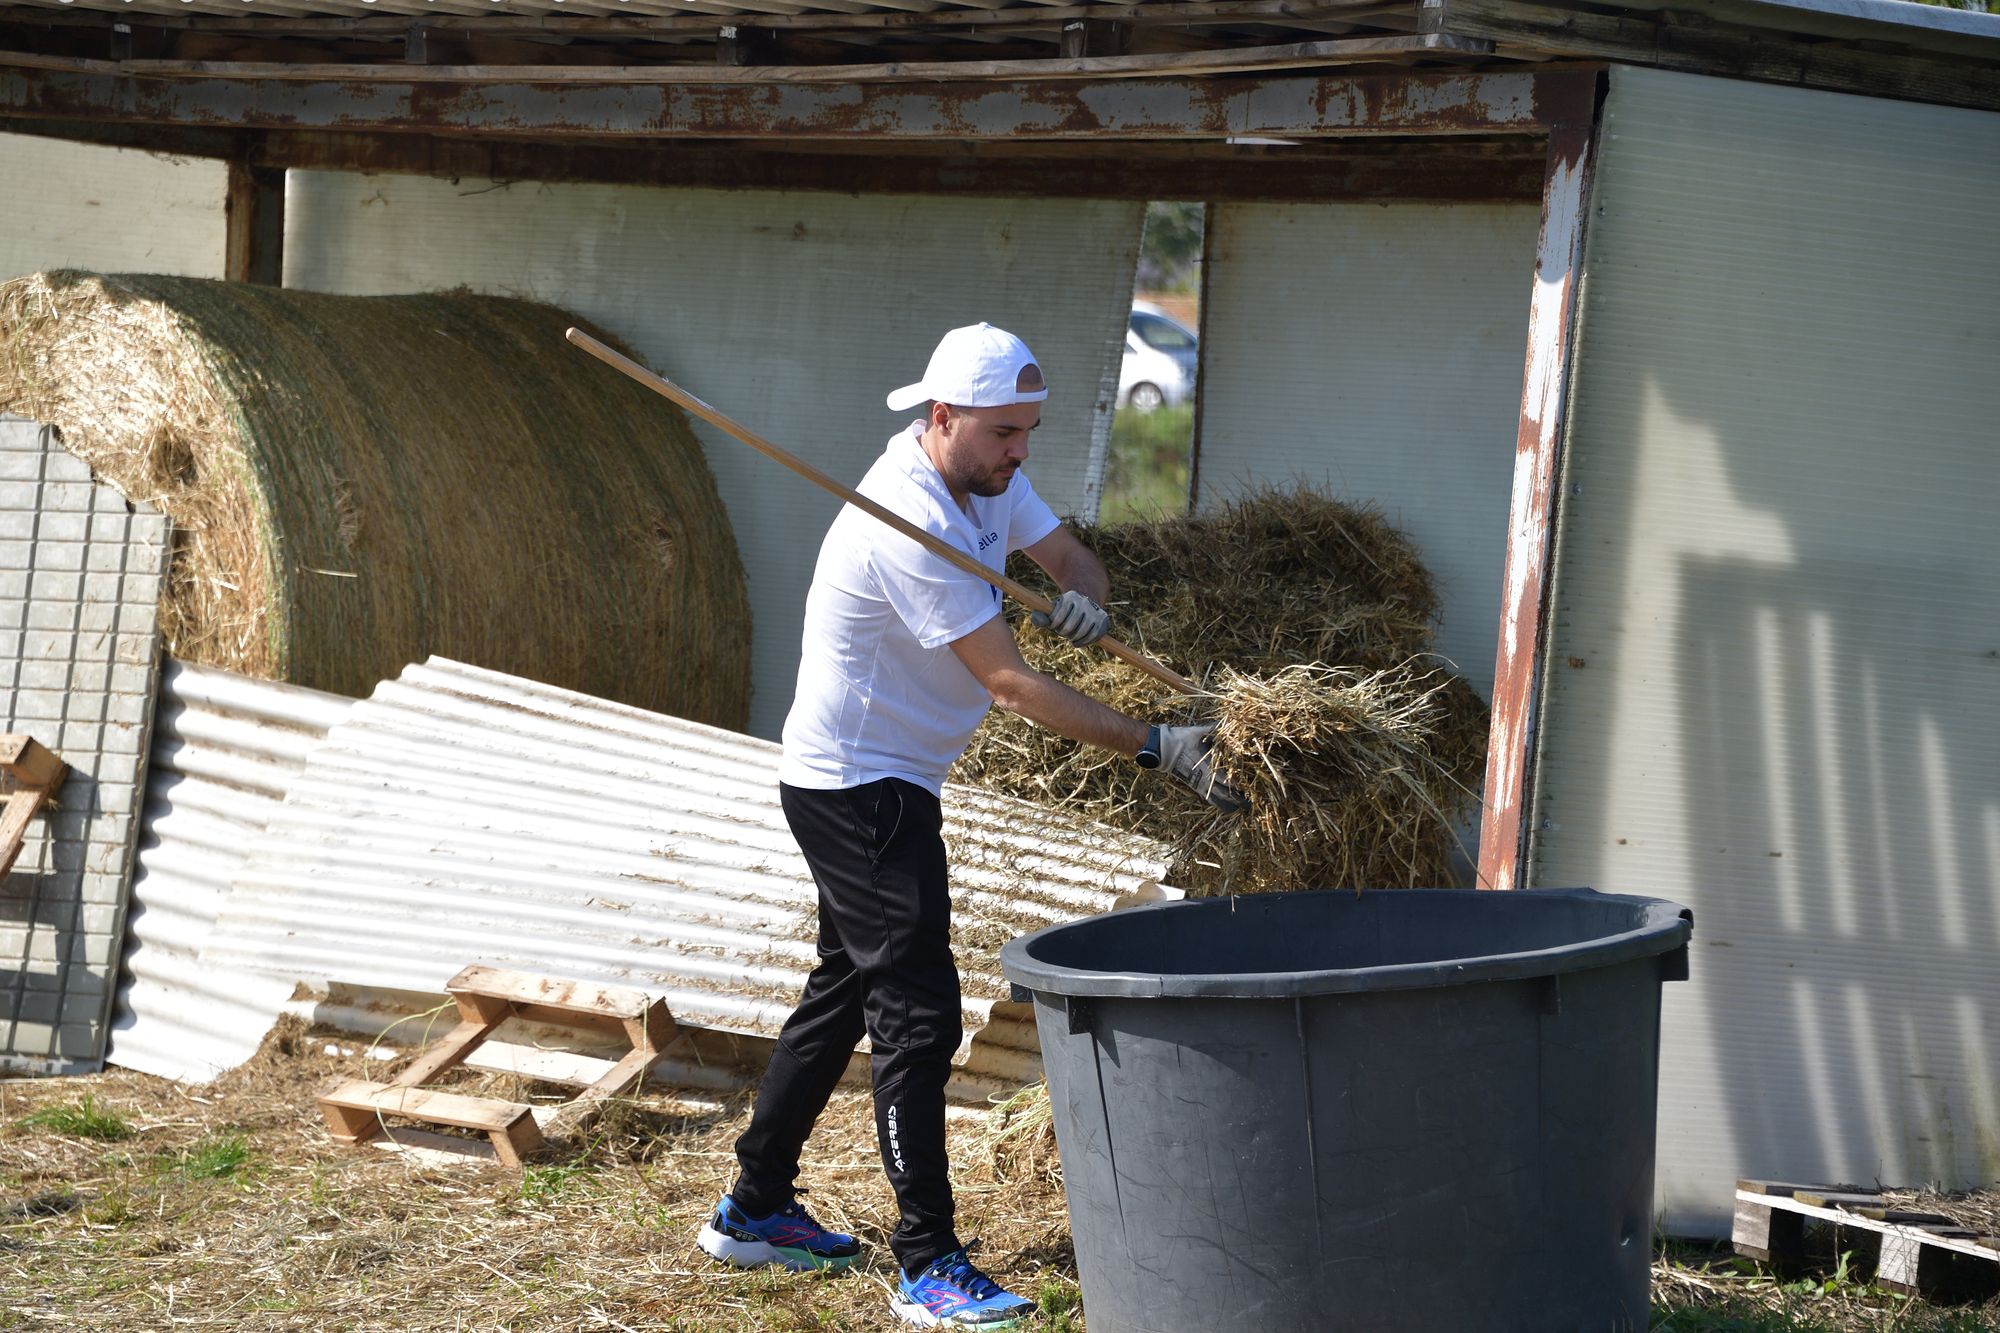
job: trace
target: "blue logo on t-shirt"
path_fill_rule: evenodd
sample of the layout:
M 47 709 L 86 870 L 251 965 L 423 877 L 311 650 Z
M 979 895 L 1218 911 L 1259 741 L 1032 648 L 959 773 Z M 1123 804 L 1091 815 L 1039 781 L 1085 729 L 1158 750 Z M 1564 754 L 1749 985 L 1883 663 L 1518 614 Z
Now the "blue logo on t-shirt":
M 991 531 L 981 535 L 978 540 L 978 550 L 982 552 L 1000 539 L 997 531 Z

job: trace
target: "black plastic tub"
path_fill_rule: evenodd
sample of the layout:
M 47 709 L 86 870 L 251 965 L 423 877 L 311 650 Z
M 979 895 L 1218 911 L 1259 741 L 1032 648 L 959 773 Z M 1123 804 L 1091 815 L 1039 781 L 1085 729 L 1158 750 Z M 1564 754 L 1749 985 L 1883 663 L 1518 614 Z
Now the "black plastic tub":
M 1664 900 L 1561 891 L 1394 890 L 1363 893 L 1320 891 L 1158 904 L 1050 928 L 1009 943 L 1001 960 L 1018 998 L 1034 1001 L 1090 1333 L 1154 1333 L 1516 1330 L 1549 1333 L 1647 1328 L 1661 981 L 1686 978 L 1691 913 Z

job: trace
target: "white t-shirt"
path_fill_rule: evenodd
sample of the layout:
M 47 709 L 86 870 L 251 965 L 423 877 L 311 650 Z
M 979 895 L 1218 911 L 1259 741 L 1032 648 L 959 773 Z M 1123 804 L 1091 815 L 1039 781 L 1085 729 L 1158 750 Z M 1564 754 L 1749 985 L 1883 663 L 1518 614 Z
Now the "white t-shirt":
M 852 505 L 845 505 L 825 536 L 807 598 L 798 689 L 782 733 L 781 782 L 816 789 L 849 788 L 886 777 L 903 778 L 939 794 L 944 777 L 992 703 L 988 693 L 948 646 L 1001 612 L 1000 591 L 927 551 L 913 540 Z M 1060 522 L 1019 470 L 998 497 L 972 496 L 961 510 L 919 441 L 926 423 L 920 419 L 891 439 L 856 490 L 999 572 L 1011 551 L 1037 543 Z

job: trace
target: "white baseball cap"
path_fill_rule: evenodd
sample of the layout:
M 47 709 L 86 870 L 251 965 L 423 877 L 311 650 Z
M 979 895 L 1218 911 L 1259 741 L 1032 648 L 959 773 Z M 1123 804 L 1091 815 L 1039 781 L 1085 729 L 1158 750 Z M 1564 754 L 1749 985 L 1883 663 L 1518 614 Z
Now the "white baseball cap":
M 1014 335 L 984 322 L 951 330 L 941 340 L 932 355 L 922 380 L 891 392 L 885 399 L 890 410 L 903 411 L 928 401 L 940 401 L 954 406 L 976 408 L 1045 401 L 1049 392 L 1037 362 L 1024 342 Z

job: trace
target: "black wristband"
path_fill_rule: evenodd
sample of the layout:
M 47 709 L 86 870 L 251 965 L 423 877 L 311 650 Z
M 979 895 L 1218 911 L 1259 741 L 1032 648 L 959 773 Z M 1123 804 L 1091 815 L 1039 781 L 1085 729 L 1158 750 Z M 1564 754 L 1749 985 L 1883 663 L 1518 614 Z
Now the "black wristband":
M 1157 724 L 1149 726 L 1146 739 L 1134 757 L 1135 762 L 1139 767 L 1150 770 L 1159 768 L 1162 764 L 1161 741 L 1161 728 Z

